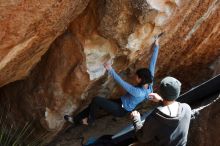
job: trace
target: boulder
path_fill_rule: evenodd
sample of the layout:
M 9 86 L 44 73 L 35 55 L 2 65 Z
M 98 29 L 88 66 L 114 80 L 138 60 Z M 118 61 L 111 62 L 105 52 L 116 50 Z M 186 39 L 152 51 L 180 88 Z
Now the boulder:
M 155 86 L 161 78 L 167 75 L 176 76 L 183 84 L 183 91 L 189 89 L 195 85 L 204 81 L 212 76 L 217 70 L 215 66 L 219 64 L 218 58 L 220 54 L 219 30 L 220 22 L 220 4 L 218 0 L 197 0 L 193 1 L 187 0 L 135 0 L 57 0 L 46 0 L 42 1 L 36 0 L 26 1 L 22 0 L 10 1 L 4 0 L 0 2 L 0 76 L 0 101 L 7 114 L 10 121 L 16 122 L 17 125 L 21 125 L 29 121 L 35 121 L 32 128 L 36 129 L 34 134 L 39 135 L 43 133 L 47 133 L 50 139 L 67 126 L 63 118 L 64 114 L 75 114 L 88 104 L 95 95 L 101 94 L 107 98 L 118 98 L 123 93 L 111 78 L 108 78 L 104 69 L 103 63 L 112 59 L 115 70 L 121 74 L 125 80 L 131 81 L 136 69 L 148 65 L 152 51 L 151 46 L 154 36 L 161 32 L 165 32 L 160 41 L 160 51 L 157 64 Z

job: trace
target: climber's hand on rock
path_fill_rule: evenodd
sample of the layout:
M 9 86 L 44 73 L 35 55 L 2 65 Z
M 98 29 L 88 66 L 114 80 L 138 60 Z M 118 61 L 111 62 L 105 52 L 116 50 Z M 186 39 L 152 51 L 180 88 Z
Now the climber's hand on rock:
M 159 41 L 160 37 L 165 33 L 163 32 L 161 32 L 161 33 L 155 36 L 154 35 L 155 43 L 154 41 L 155 45 L 159 46 L 157 45 L 159 45 Z
M 158 47 L 159 43 L 159 39 L 156 39 L 155 41 L 155 45 L 157 45 Z
M 108 62 L 107 62 L 103 64 L 105 69 L 108 70 L 110 70 L 112 68 L 110 63 Z
M 158 102 L 163 101 L 162 97 L 156 93 L 150 93 L 149 96 L 149 100 L 153 101 L 154 102 Z

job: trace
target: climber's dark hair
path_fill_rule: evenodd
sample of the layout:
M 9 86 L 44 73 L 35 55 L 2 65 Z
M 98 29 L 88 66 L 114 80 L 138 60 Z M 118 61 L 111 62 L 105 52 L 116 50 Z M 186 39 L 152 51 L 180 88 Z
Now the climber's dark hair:
M 136 75 L 141 79 L 141 82 L 137 85 L 139 86 L 143 86 L 143 85 L 152 83 L 153 79 L 153 75 L 152 77 L 151 72 L 148 68 L 141 68 L 136 71 Z

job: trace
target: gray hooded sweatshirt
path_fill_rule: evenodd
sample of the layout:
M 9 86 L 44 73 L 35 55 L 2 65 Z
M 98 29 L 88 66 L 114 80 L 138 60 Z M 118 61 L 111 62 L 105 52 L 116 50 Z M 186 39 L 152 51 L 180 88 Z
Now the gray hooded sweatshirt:
M 136 130 L 136 136 L 138 140 L 138 142 L 142 143 L 141 145 L 147 144 L 145 145 L 150 146 L 185 146 L 187 142 L 187 138 L 188 132 L 191 116 L 191 109 L 189 105 L 184 103 L 179 103 L 178 114 L 176 117 L 171 117 L 163 113 L 157 108 L 145 119 L 144 125 L 142 125 L 142 122 L 138 119 L 134 119 L 134 126 Z

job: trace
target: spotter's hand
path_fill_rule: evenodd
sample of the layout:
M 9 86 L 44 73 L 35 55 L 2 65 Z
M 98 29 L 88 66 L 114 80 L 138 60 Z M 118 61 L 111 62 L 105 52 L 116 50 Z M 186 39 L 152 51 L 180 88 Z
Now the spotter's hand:
M 149 96 L 149 100 L 153 101 L 154 102 L 158 102 L 163 101 L 162 97 L 156 93 L 150 93 Z
M 130 115 L 130 116 L 132 120 L 138 118 L 139 120 L 140 116 L 140 113 L 137 111 L 133 111 Z

